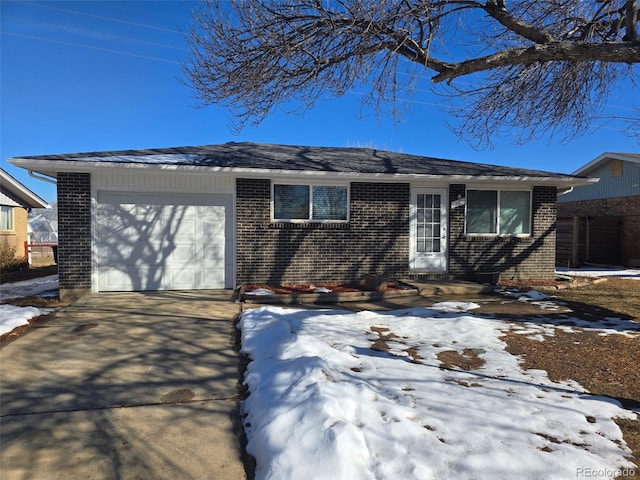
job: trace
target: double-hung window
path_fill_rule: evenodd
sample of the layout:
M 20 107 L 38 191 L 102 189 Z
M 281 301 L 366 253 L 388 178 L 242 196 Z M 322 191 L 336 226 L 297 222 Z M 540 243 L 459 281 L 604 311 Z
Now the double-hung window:
M 13 230 L 13 207 L 9 206 L 0 206 L 0 230 Z
M 339 185 L 289 184 L 275 183 L 272 189 L 272 209 L 274 221 L 342 222 L 346 222 L 348 218 L 348 187 Z
M 521 236 L 531 235 L 531 192 L 527 190 L 476 190 L 468 189 L 466 197 L 466 234 L 471 235 L 488 235 Z

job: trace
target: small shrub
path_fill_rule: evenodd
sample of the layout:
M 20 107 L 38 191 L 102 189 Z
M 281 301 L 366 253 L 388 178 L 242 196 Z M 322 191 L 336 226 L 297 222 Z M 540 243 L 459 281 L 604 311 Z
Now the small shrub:
M 28 261 L 25 257 L 16 257 L 16 248 L 9 245 L 6 241 L 0 246 L 0 270 L 3 273 L 8 273 L 29 268 Z

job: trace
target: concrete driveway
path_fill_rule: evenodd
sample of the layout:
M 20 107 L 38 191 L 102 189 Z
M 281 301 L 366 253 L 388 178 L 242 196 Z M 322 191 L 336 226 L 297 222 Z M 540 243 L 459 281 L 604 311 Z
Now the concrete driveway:
M 26 479 L 242 479 L 246 478 L 241 456 L 237 407 L 240 358 L 234 350 L 233 319 L 240 309 L 231 302 L 229 291 L 196 291 L 151 293 L 103 294 L 88 296 L 59 312 L 52 319 L 0 349 L 1 431 L 0 471 L 3 480 Z

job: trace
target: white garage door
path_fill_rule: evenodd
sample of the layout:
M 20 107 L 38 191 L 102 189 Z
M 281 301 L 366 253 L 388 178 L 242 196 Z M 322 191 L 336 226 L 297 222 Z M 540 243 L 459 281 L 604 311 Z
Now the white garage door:
M 229 246 L 225 238 L 230 225 L 226 217 L 231 208 L 230 196 L 214 195 L 140 194 L 116 192 L 98 192 L 97 221 L 95 245 L 99 291 L 128 291 L 173 290 L 224 288 L 230 281 L 225 261 Z

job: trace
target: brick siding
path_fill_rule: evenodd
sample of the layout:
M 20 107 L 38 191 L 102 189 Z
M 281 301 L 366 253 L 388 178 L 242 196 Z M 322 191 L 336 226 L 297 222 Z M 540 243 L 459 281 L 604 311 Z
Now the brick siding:
M 400 276 L 409 274 L 409 216 L 410 184 L 352 183 L 350 189 L 350 222 L 346 224 L 297 224 L 272 222 L 270 218 L 270 180 L 237 179 L 237 280 L 239 284 L 254 283 L 315 282 L 332 280 L 347 281 L 362 279 L 366 273 Z M 474 279 L 477 272 L 500 272 L 503 279 L 549 279 L 554 277 L 555 254 L 556 187 L 534 187 L 532 197 L 532 221 L 533 235 L 528 238 L 496 237 L 465 237 L 464 232 L 464 207 L 453 209 L 449 217 L 449 275 L 455 278 Z M 450 201 L 463 197 L 465 193 L 465 185 L 458 184 L 449 186 Z
M 362 279 L 366 273 L 385 274 L 395 276 L 406 272 L 409 260 L 409 184 L 355 183 L 350 184 L 350 220 L 348 224 L 289 223 L 272 222 L 270 218 L 270 180 L 237 179 L 237 280 L 239 284 L 255 283 L 314 282 L 333 280 L 338 281 L 350 281 Z
M 507 237 L 486 237 L 464 236 L 465 210 L 463 206 L 451 210 L 449 216 L 449 275 L 455 278 L 475 279 L 477 273 L 500 272 L 500 279 L 550 279 L 554 277 L 555 263 L 556 187 L 534 187 L 532 194 L 532 236 L 527 238 Z M 450 202 L 465 196 L 465 185 L 456 184 L 449 187 Z
M 74 290 L 79 295 L 91 290 L 91 178 L 89 173 L 79 173 L 59 172 L 57 180 L 58 217 L 58 244 L 58 265 L 60 292 L 62 297 L 70 297 L 75 295 Z
M 640 196 L 621 197 L 558 203 L 558 217 L 566 224 L 567 234 L 562 237 L 562 242 L 558 246 L 558 261 L 564 265 L 574 262 L 579 265 L 583 260 L 598 263 L 611 263 L 632 266 L 640 266 Z M 576 253 L 577 258 L 572 259 L 573 226 L 580 228 L 574 240 L 579 242 Z M 573 217 L 579 217 L 574 224 Z M 587 231 L 589 236 L 587 240 Z

